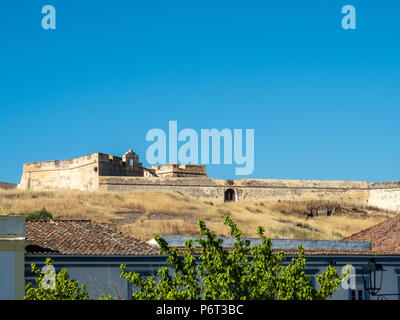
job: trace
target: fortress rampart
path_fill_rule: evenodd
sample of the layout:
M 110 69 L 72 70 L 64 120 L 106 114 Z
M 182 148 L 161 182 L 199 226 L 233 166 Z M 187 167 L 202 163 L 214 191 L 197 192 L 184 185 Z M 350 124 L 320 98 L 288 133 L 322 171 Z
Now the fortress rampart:
M 22 177 L 18 188 L 24 189 L 45 190 L 68 189 L 87 190 L 92 191 L 98 189 L 99 177 L 98 171 L 100 154 L 94 154 L 68 160 L 37 162 L 24 164 Z
M 197 197 L 211 199 L 218 201 L 239 201 L 247 199 L 294 201 L 326 201 L 351 203 L 363 206 L 372 206 L 400 212 L 400 182 L 389 182 L 369 183 L 365 181 L 294 180 L 264 179 L 246 179 L 232 180 L 207 178 L 205 166 L 197 165 L 182 165 L 172 164 L 147 168 L 138 161 L 138 156 L 130 149 L 122 158 L 106 154 L 97 153 L 69 160 L 38 162 L 25 164 L 19 188 L 24 189 L 45 190 L 74 189 L 92 191 L 96 190 L 118 192 L 141 191 L 173 191 Z
M 72 189 L 93 191 L 99 189 L 99 179 L 104 176 L 113 177 L 144 177 L 148 178 L 157 177 L 193 177 L 206 178 L 206 170 L 204 166 L 198 165 L 184 165 L 170 164 L 162 166 L 154 166 L 150 168 L 143 167 L 139 161 L 139 157 L 131 149 L 121 157 L 100 153 L 96 153 L 68 160 L 60 160 L 28 163 L 24 164 L 22 177 L 18 188 L 23 189 L 49 190 L 66 189 Z
M 0 189 L 13 189 L 17 188 L 17 184 L 12 183 L 0 182 Z

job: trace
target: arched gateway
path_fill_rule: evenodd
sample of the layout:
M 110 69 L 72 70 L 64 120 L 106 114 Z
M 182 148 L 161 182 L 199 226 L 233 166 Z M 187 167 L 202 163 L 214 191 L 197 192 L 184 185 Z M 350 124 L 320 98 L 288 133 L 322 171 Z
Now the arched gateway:
M 224 201 L 227 202 L 235 201 L 235 191 L 232 189 L 227 189 L 226 191 L 225 189 Z

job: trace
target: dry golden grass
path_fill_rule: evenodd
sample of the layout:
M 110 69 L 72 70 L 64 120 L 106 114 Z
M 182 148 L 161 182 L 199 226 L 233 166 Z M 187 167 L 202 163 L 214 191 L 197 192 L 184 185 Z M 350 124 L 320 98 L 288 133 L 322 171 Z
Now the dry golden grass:
M 295 203 L 271 201 L 254 201 L 246 200 L 234 203 L 212 202 L 208 200 L 199 199 L 172 192 L 137 192 L 127 193 L 63 191 L 0 190 L 0 214 L 19 213 L 29 213 L 40 210 L 44 207 L 56 217 L 68 219 L 89 219 L 104 223 L 109 223 L 122 232 L 143 240 L 151 239 L 156 233 L 163 234 L 175 234 L 198 235 L 198 229 L 197 220 L 201 218 L 206 221 L 207 226 L 221 235 L 227 235 L 228 229 L 223 223 L 221 216 L 227 214 L 236 222 L 246 237 L 256 237 L 257 226 L 264 226 L 267 236 L 274 237 L 320 239 L 337 239 L 345 237 L 381 222 L 388 218 L 393 217 L 394 213 L 380 211 L 373 208 L 358 208 L 354 211 L 350 205 L 341 204 L 342 210 L 330 216 L 317 216 L 306 220 L 305 214 L 308 210 L 310 203 Z M 363 216 L 355 214 L 360 210 L 364 212 Z

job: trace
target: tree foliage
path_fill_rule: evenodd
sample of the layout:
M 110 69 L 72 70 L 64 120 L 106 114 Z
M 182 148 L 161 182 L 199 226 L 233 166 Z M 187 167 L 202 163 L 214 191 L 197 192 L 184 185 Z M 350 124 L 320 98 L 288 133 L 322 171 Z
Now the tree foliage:
M 35 286 L 30 283 L 26 285 L 26 294 L 23 300 L 85 300 L 89 299 L 85 284 L 79 285 L 77 281 L 70 279 L 66 269 L 64 268 L 58 273 L 51 271 L 54 270 L 53 261 L 48 257 L 45 262 L 45 266 L 47 266 L 47 271 L 43 272 L 34 264 L 31 265 L 32 271 L 35 275 L 35 280 L 36 284 Z
M 196 250 L 191 239 L 185 242 L 186 252 L 180 254 L 177 249 L 169 247 L 167 241 L 156 234 L 155 238 L 160 246 L 160 253 L 167 255 L 166 266 L 158 270 L 157 275 L 144 278 L 138 273 L 126 271 L 126 265 L 121 265 L 122 272 L 121 277 L 126 279 L 134 286 L 138 286 L 139 290 L 133 293 L 133 298 L 140 300 L 166 299 L 177 300 L 209 299 L 228 300 L 252 299 L 301 300 L 327 299 L 337 290 L 339 285 L 347 274 L 339 275 L 333 267 L 328 266 L 326 271 L 316 277 L 320 288 L 316 289 L 306 272 L 306 261 L 303 246 L 298 247 L 299 253 L 298 257 L 292 259 L 290 264 L 285 264 L 283 252 L 274 253 L 271 244 L 271 240 L 264 235 L 264 228 L 258 227 L 258 234 L 263 243 L 250 247 L 249 240 L 242 240 L 242 233 L 229 216 L 224 216 L 225 224 L 230 227 L 230 234 L 235 240 L 233 250 L 225 250 L 222 246 L 222 240 L 217 238 L 216 233 L 208 229 L 203 221 L 199 220 L 200 233 L 205 239 L 199 238 L 195 240 L 200 246 L 200 256 L 196 259 Z

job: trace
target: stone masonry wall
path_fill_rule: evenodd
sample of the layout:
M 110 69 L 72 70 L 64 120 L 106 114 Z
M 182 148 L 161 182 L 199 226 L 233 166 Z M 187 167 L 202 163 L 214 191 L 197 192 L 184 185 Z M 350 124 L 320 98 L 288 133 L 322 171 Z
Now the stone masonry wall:
M 199 177 L 206 178 L 207 174 L 206 173 L 206 167 L 203 165 L 196 165 L 184 164 L 180 166 L 177 164 L 166 164 L 162 166 L 157 165 L 150 168 L 155 170 L 156 176 L 161 177 Z
M 21 181 L 17 188 L 24 189 L 49 190 L 66 189 L 89 190 L 89 191 L 96 190 L 98 187 L 98 153 L 68 160 L 52 161 L 29 163 L 24 165 Z
M 17 184 L 12 183 L 0 182 L 0 189 L 13 189 L 17 188 Z
M 369 197 L 368 201 L 369 205 L 393 211 L 400 212 L 400 182 L 384 182 L 380 183 L 375 183 L 371 184 L 370 188 Z
M 98 153 L 99 170 L 98 174 L 101 176 L 143 176 L 143 168 L 139 162 L 136 167 L 131 167 L 119 157 L 106 154 Z
M 150 178 L 134 177 L 100 177 L 99 184 L 99 189 L 106 191 L 124 192 L 131 191 L 165 191 L 180 192 L 192 196 L 223 201 L 226 189 L 233 189 L 236 195 L 238 201 L 247 199 L 272 200 L 321 200 L 328 201 L 349 202 L 362 205 L 367 205 L 369 196 L 368 184 L 362 181 L 358 182 L 344 181 L 320 181 L 292 180 L 254 179 L 227 180 L 210 178 L 206 179 L 200 178 L 164 178 L 154 177 Z

